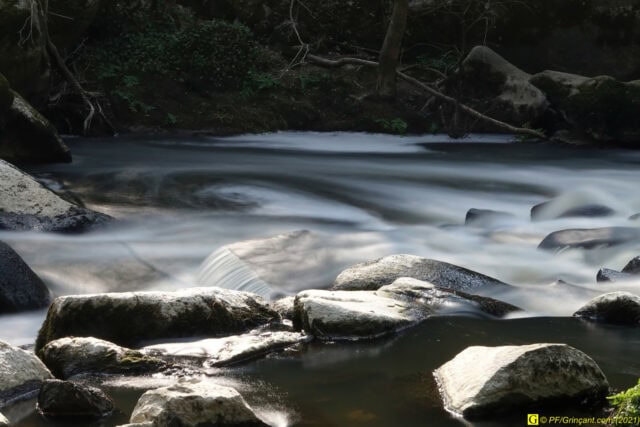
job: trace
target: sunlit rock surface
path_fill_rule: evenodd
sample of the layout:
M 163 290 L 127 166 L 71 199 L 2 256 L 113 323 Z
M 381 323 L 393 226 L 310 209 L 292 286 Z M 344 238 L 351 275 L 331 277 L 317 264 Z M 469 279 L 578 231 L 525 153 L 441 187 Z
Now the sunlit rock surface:
M 522 346 L 484 347 L 477 346 L 469 347 L 434 372 L 446 409 L 470 419 L 485 418 L 495 418 L 504 413 L 523 410 L 534 405 L 543 408 L 545 404 L 566 407 L 573 405 L 601 403 L 608 392 L 609 385 L 602 371 L 590 357 L 578 350 L 565 344 L 535 344 Z

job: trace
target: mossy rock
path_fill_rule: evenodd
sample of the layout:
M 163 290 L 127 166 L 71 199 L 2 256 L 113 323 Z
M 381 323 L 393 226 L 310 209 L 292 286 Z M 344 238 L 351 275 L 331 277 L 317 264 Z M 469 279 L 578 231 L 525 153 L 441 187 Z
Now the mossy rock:
M 9 84 L 5 77 L 0 73 L 0 131 L 3 127 L 4 117 L 10 108 L 13 102 L 14 96 Z
M 640 125 L 638 121 L 638 113 L 640 109 L 640 85 L 633 83 L 625 83 L 608 76 L 600 76 L 586 81 L 578 86 L 575 92 L 557 102 L 557 106 L 568 119 L 571 125 L 585 132 L 597 142 L 637 146 L 640 142 Z
M 27 163 L 71 162 L 71 155 L 69 149 L 64 143 L 51 123 L 20 95 L 11 90 L 12 102 L 4 117 L 4 128 L 0 134 L 0 158 L 12 162 Z

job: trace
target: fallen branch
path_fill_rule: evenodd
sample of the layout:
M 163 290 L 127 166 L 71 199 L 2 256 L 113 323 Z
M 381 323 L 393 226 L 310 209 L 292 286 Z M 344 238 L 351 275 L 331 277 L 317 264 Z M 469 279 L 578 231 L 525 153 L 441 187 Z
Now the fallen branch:
M 458 100 L 443 93 L 425 83 L 410 76 L 398 70 L 396 72 L 398 76 L 407 82 L 423 90 L 433 96 L 454 106 L 469 115 L 482 121 L 490 124 L 498 128 L 514 134 L 524 135 L 541 139 L 548 139 L 544 133 L 533 129 L 514 126 L 499 120 L 490 117 L 466 105 L 459 103 Z M 363 59 L 346 57 L 333 60 L 317 56 L 308 53 L 307 58 L 309 62 L 319 66 L 330 68 L 338 68 L 347 65 L 356 65 L 372 67 L 378 67 L 378 62 Z

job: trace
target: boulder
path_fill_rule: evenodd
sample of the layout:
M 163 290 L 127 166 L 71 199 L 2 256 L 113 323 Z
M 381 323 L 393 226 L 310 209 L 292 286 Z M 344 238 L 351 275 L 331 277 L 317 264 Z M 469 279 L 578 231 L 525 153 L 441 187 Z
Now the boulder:
M 233 388 L 222 386 L 207 382 L 189 382 L 185 381 L 173 386 L 148 391 L 141 396 L 134 409 L 130 419 L 131 423 L 153 422 L 154 427 L 168 427 L 172 426 L 195 427 L 209 425 L 222 426 L 269 427 L 260 420 L 238 392 Z
M 274 310 L 284 319 L 292 320 L 294 315 L 294 308 L 295 296 L 288 296 L 275 301 L 271 302 L 270 307 Z
M 372 338 L 390 334 L 416 324 L 432 315 L 449 315 L 469 312 L 500 317 L 520 309 L 511 305 L 485 297 L 480 297 L 438 288 L 430 283 L 410 278 L 400 278 L 390 285 L 384 286 L 376 291 L 332 291 L 312 290 L 299 293 L 295 299 L 294 312 L 294 327 L 303 330 L 321 339 L 353 339 Z
M 597 297 L 588 302 L 582 307 L 574 313 L 574 316 L 605 323 L 636 325 L 640 323 L 640 297 L 627 292 L 612 292 Z
M 598 283 L 609 282 L 613 282 L 629 280 L 633 278 L 633 275 L 628 274 L 617 271 L 611 269 L 603 268 L 598 271 L 596 276 L 596 280 Z
M 50 341 L 67 336 L 94 337 L 110 341 L 119 345 L 132 346 L 144 340 L 149 340 L 210 335 L 235 334 L 249 330 L 279 317 L 262 298 L 250 293 L 216 288 L 193 288 L 169 292 L 137 292 L 96 294 L 58 297 L 54 300 L 36 340 L 36 351 L 40 350 Z
M 32 163 L 65 162 L 71 162 L 71 152 L 61 139 L 53 125 L 28 102 L 16 92 L 11 91 L 13 96 L 12 104 L 3 117 L 3 128 L 0 134 L 0 158 L 11 162 Z
M 106 395 L 103 391 L 97 388 L 78 384 L 72 382 L 57 380 L 46 380 L 43 384 L 39 392 L 37 405 L 39 410 L 44 416 L 54 418 L 65 418 L 96 419 L 109 415 L 114 409 L 114 404 L 111 398 Z
M 53 378 L 50 372 L 46 367 L 34 354 L 10 345 L 7 343 L 0 341 L 0 409 L 15 400 L 31 397 L 40 387 L 42 381 Z
M 484 209 L 478 209 L 472 208 L 467 213 L 465 219 L 465 225 L 470 226 L 482 227 L 491 226 L 504 223 L 515 219 L 515 215 L 506 212 Z
M 609 385 L 602 371 L 590 357 L 578 350 L 565 344 L 532 344 L 534 345 L 493 347 L 469 347 L 434 372 L 445 407 L 450 411 L 469 419 L 494 418 L 504 413 L 515 412 L 525 413 L 528 408 L 543 408 L 555 406 L 565 409 L 572 405 L 602 403 L 608 392 Z
M 634 275 L 640 275 L 640 255 L 639 257 L 635 257 L 626 264 L 622 270 L 623 273 Z
M 66 337 L 49 342 L 38 354 L 44 363 L 57 378 L 66 379 L 78 374 L 89 373 L 118 374 L 140 374 L 157 372 L 166 369 L 169 365 L 161 360 L 142 353 L 142 352 L 122 347 L 110 342 L 90 337 Z
M 4 242 L 0 241 L 0 314 L 10 312 L 47 307 L 51 300 L 51 295 L 45 284 L 41 280 L 12 248 Z
M 30 176 L 9 163 L 0 160 L 0 230 L 4 229 L 20 231 L 27 230 L 67 232 L 78 232 L 108 222 L 110 218 L 106 215 L 71 204 L 43 186 Z
M 536 76 L 531 81 L 546 94 L 552 103 L 552 108 L 559 111 L 569 127 L 587 135 L 593 140 L 600 143 L 633 144 L 640 142 L 640 128 L 636 119 L 636 113 L 640 107 L 640 85 L 637 81 L 629 82 L 623 82 L 609 76 L 600 76 L 592 78 L 562 75 L 546 72 Z
M 547 201 L 534 206 L 531 210 L 531 219 L 534 221 L 539 221 L 563 218 L 580 217 L 588 217 L 592 218 L 597 217 L 607 217 L 615 214 L 614 210 L 607 206 L 599 204 L 588 204 L 566 208 L 556 206 L 554 201 Z
M 296 332 L 274 331 L 257 331 L 246 334 L 222 338 L 215 338 L 186 342 L 159 344 L 144 347 L 140 350 L 148 355 L 158 357 L 184 357 L 206 359 L 205 366 L 211 367 L 227 366 L 255 359 L 300 343 L 309 341 L 311 337 Z
M 542 91 L 530 83 L 531 76 L 510 63 L 491 49 L 485 46 L 476 46 L 469 53 L 462 63 L 458 74 L 450 84 L 455 88 L 461 83 L 464 91 L 463 98 L 465 102 L 480 111 L 490 111 L 492 117 L 518 126 L 531 125 L 538 122 L 548 108 L 548 102 Z
M 0 71 L 8 80 L 13 88 L 30 99 L 34 97 L 40 100 L 44 99 L 49 86 L 50 74 L 50 67 L 48 55 L 46 49 L 46 35 L 42 32 L 44 16 L 43 2 L 39 0 L 32 2 L 8 0 L 0 0 L 0 53 Z M 25 23 L 31 24 L 25 27 Z
M 567 248 L 574 248 L 591 249 L 599 247 L 607 247 L 625 244 L 640 239 L 640 229 L 627 227 L 605 227 L 607 228 L 587 229 L 572 229 L 562 230 L 551 233 L 544 238 L 537 248 L 556 251 Z
M 392 255 L 383 258 L 358 264 L 351 267 L 339 274 L 333 285 L 333 290 L 375 290 L 389 284 L 402 277 L 408 277 L 429 282 L 440 288 L 448 289 L 482 295 L 489 295 L 498 291 L 508 289 L 508 285 L 498 280 L 464 268 L 443 262 L 419 257 L 412 255 Z

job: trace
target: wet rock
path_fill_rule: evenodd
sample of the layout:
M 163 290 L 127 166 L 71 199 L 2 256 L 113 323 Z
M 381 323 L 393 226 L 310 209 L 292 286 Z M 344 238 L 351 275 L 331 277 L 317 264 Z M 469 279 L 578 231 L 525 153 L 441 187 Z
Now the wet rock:
M 8 427 L 10 426 L 9 422 L 5 416 L 1 413 L 0 414 L 0 427 Z
M 309 341 L 310 337 L 295 332 L 273 331 L 256 331 L 246 334 L 222 338 L 216 338 L 185 342 L 160 344 L 144 347 L 140 350 L 148 355 L 158 357 L 185 357 L 206 359 L 205 366 L 209 367 L 226 366 L 235 364 L 255 359 L 300 343 Z
M 537 248 L 547 250 L 558 250 L 566 248 L 575 248 L 592 249 L 598 247 L 606 247 L 620 245 L 632 242 L 640 239 L 640 230 L 636 228 L 624 227 L 606 227 L 608 228 L 586 229 L 574 229 L 562 230 L 551 233 L 543 239 Z
M 67 336 L 79 336 L 100 338 L 124 346 L 133 346 L 140 341 L 147 340 L 241 333 L 280 317 L 263 299 L 251 293 L 215 288 L 193 288 L 170 292 L 134 292 L 68 296 L 56 298 L 50 307 L 47 316 L 36 341 L 36 352 L 50 341 Z
M 40 387 L 43 380 L 54 378 L 46 367 L 34 354 L 10 345 L 10 344 L 0 341 L 0 408 L 12 401 L 22 398 L 31 397 Z
M 485 46 L 475 46 L 462 63 L 456 82 L 461 78 L 463 86 L 469 92 L 464 95 L 465 101 L 481 111 L 485 111 L 490 107 L 493 117 L 513 124 L 520 125 L 536 123 L 542 116 L 548 107 L 548 102 L 542 91 L 530 83 L 530 75 L 521 70 L 507 61 L 491 49 Z
M 51 300 L 51 295 L 45 284 L 41 280 L 12 248 L 4 242 L 0 241 L 0 313 L 12 312 L 47 307 Z
M 162 371 L 169 366 L 166 362 L 142 353 L 142 352 L 122 347 L 110 342 L 90 337 L 66 337 L 49 342 L 39 353 L 42 360 L 56 377 L 66 379 L 78 374 L 87 373 L 132 374 L 141 374 Z
M 482 295 L 489 295 L 498 291 L 507 289 L 509 285 L 491 277 L 457 266 L 436 260 L 427 259 L 412 255 L 392 255 L 383 258 L 358 264 L 343 271 L 336 279 L 333 286 L 333 290 L 375 290 L 389 284 L 402 277 L 408 277 L 429 282 L 440 288 L 448 289 Z
M 142 423 L 132 423 L 116 426 L 119 427 L 154 427 L 154 423 L 152 422 L 144 422 Z
M 534 206 L 531 210 L 531 219 L 534 221 L 539 221 L 563 218 L 578 217 L 607 217 L 615 214 L 614 210 L 607 206 L 599 204 L 589 204 L 567 208 L 563 210 L 556 207 L 552 201 L 547 201 Z
M 0 136 L 0 158 L 13 162 L 43 163 L 60 162 L 68 162 L 72 160 L 70 150 L 63 142 L 54 126 L 30 104 L 16 92 L 12 92 L 13 100 L 9 110 L 4 113 L 4 128 Z
M 15 230 L 29 230 L 67 232 L 78 232 L 86 230 L 91 227 L 108 222 L 110 218 L 106 215 L 76 206 L 64 200 L 40 184 L 30 176 L 8 163 L 0 160 L 0 229 Z
M 467 213 L 465 219 L 465 225 L 470 226 L 489 226 L 508 221 L 513 220 L 516 216 L 507 212 L 483 209 L 470 209 Z
M 626 264 L 622 271 L 624 273 L 630 274 L 633 275 L 640 275 L 640 257 L 635 257 Z
M 130 420 L 131 423 L 153 422 L 155 427 L 168 427 L 172 426 L 195 427 L 207 425 L 226 426 L 261 427 L 269 427 L 260 420 L 238 392 L 234 389 L 206 382 L 184 382 L 172 386 L 149 391 L 143 394 L 137 403 Z
M 597 283 L 610 282 L 614 282 L 628 280 L 633 278 L 633 275 L 628 274 L 617 271 L 611 269 L 603 268 L 598 271 L 596 278 Z
M 301 292 L 296 298 L 294 312 L 294 327 L 303 330 L 321 339 L 351 339 L 370 338 L 390 334 L 416 324 L 432 315 L 448 315 L 471 312 L 488 314 L 493 316 L 500 317 L 520 309 L 511 305 L 485 297 L 480 297 L 438 288 L 430 283 L 410 278 L 401 278 L 388 285 L 384 286 L 376 291 L 330 291 L 314 290 Z
M 434 372 L 446 408 L 469 419 L 494 418 L 503 413 L 522 411 L 532 406 L 541 407 L 554 405 L 564 408 L 572 405 L 601 403 L 607 394 L 609 386 L 606 378 L 600 368 L 589 356 L 565 344 L 532 344 L 534 345 L 494 347 L 469 347 Z
M 597 297 L 586 303 L 584 306 L 574 313 L 574 316 L 605 323 L 622 324 L 637 325 L 640 321 L 640 297 L 627 292 L 612 292 Z
M 284 319 L 289 319 L 289 320 L 293 319 L 294 312 L 294 308 L 295 296 L 288 296 L 275 301 L 270 304 L 271 308 L 277 312 Z
M 109 415 L 114 409 L 114 404 L 111 398 L 98 388 L 77 384 L 72 382 L 57 380 L 47 380 L 43 384 L 38 396 L 38 408 L 44 416 L 54 418 L 65 418 L 96 419 Z

